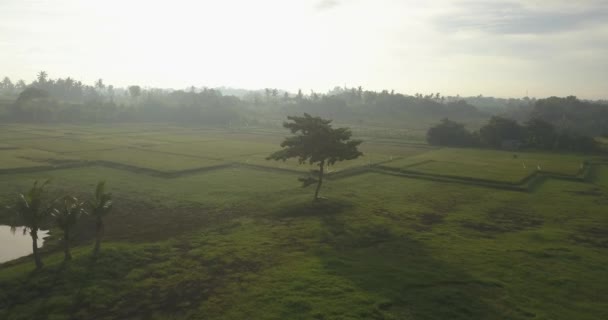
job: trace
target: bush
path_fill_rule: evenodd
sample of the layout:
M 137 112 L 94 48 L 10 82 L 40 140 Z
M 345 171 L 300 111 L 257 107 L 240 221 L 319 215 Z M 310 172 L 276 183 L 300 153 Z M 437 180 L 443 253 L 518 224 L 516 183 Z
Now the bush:
M 452 121 L 448 119 L 444 119 L 441 123 L 429 129 L 427 133 L 427 142 L 432 145 L 455 146 L 470 146 L 474 145 L 475 140 L 472 134 L 468 131 L 466 129 L 463 124 Z

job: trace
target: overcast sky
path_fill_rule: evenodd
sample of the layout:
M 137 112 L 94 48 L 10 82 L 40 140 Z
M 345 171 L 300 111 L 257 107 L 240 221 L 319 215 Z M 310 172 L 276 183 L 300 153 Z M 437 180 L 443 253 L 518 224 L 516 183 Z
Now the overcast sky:
M 58 0 L 48 1 L 22 0 L 0 0 L 0 76 L 31 81 L 39 70 L 46 70 L 52 78 L 69 76 L 90 83 L 97 78 L 118 86 L 137 84 L 144 86 L 182 88 L 189 86 L 228 86 L 252 89 L 275 87 L 294 91 L 299 88 L 324 92 L 336 86 L 361 86 L 373 90 L 390 89 L 409 94 L 439 92 L 446 95 L 525 96 L 526 92 L 535 97 L 576 95 L 585 98 L 608 98 L 608 0 L 549 0 L 481 1 L 440 0 L 428 1 L 400 0 L 230 0 L 201 1 Z

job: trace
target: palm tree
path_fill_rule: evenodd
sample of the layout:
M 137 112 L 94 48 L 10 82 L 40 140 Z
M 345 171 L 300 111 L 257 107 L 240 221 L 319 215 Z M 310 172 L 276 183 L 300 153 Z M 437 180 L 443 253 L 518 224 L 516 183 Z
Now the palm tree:
M 51 209 L 48 205 L 47 207 L 44 200 L 44 188 L 50 181 L 48 180 L 38 186 L 38 181 L 35 181 L 32 187 L 27 194 L 20 194 L 16 204 L 16 214 L 13 221 L 11 223 L 11 229 L 14 233 L 17 226 L 23 226 L 23 233 L 25 234 L 29 229 L 29 233 L 32 239 L 33 254 L 36 267 L 38 269 L 42 268 L 43 264 L 38 251 L 38 231 L 40 227 L 46 220 Z
M 105 88 L 105 84 L 104 84 L 102 79 L 101 78 L 99 79 L 95 82 L 95 88 L 100 89 L 98 90 L 103 90 Z
M 48 75 L 47 72 L 43 71 L 40 71 L 37 75 L 37 79 L 40 84 L 44 84 L 47 80 Z
M 95 258 L 99 254 L 101 239 L 103 235 L 104 231 L 103 217 L 111 210 L 113 204 L 112 199 L 111 193 L 105 193 L 105 181 L 99 181 L 96 187 L 95 196 L 91 204 L 91 214 L 95 217 L 96 221 L 96 239 L 93 254 Z
M 64 261 L 71 260 L 72 257 L 69 248 L 70 232 L 74 227 L 80 217 L 86 213 L 84 207 L 85 203 L 80 201 L 76 197 L 70 196 L 65 196 L 59 201 L 58 208 L 54 208 L 51 213 L 51 215 L 55 221 L 55 223 L 63 232 L 64 256 Z

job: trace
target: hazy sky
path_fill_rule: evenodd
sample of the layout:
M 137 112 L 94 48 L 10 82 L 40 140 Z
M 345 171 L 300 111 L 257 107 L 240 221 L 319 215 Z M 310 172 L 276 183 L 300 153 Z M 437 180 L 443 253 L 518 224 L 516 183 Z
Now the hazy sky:
M 587 98 L 608 98 L 608 0 L 484 0 L 471 1 L 449 0 L 420 1 L 406 0 L 219 0 L 212 1 L 48 0 L 0 0 L 0 75 L 31 81 L 39 70 L 46 70 L 51 78 L 71 76 L 88 83 L 102 77 L 107 84 L 181 88 L 189 86 L 228 86 L 255 89 L 269 87 L 325 91 L 337 85 L 357 86 L 377 90 L 386 88 L 409 94 L 439 92 L 448 95 L 524 96 L 528 89 L 530 96 L 571 95 Z

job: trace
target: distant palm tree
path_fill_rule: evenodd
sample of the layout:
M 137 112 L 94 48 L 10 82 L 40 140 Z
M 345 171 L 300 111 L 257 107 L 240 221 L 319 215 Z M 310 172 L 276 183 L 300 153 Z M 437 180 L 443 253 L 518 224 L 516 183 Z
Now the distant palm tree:
M 55 223 L 63 232 L 64 256 L 64 262 L 72 259 L 69 246 L 70 234 L 81 216 L 87 213 L 84 208 L 85 203 L 80 201 L 76 197 L 70 196 L 66 196 L 58 201 L 57 208 L 54 208 L 51 213 Z
M 93 254 L 95 258 L 100 250 L 100 245 L 102 237 L 103 237 L 104 229 L 103 217 L 109 213 L 112 208 L 113 203 L 111 193 L 105 193 L 105 181 L 100 181 L 97 185 L 93 201 L 91 203 L 91 214 L 95 217 L 96 221 L 96 239 Z
M 36 267 L 38 269 L 42 268 L 43 264 L 38 251 L 38 246 L 37 242 L 38 238 L 38 232 L 41 225 L 47 220 L 51 207 L 46 204 L 44 200 L 44 188 L 50 181 L 48 180 L 38 186 L 38 181 L 35 181 L 32 187 L 27 194 L 19 194 L 15 209 L 16 209 L 14 219 L 10 224 L 12 232 L 15 232 L 17 226 L 23 226 L 23 235 L 29 230 L 29 233 L 32 239 L 33 254 Z
M 104 84 L 102 79 L 101 78 L 99 79 L 95 82 L 95 87 L 100 90 L 103 90 L 105 88 L 105 84 Z
M 46 83 L 48 76 L 47 72 L 43 71 L 40 71 L 37 75 L 37 79 L 40 84 Z

